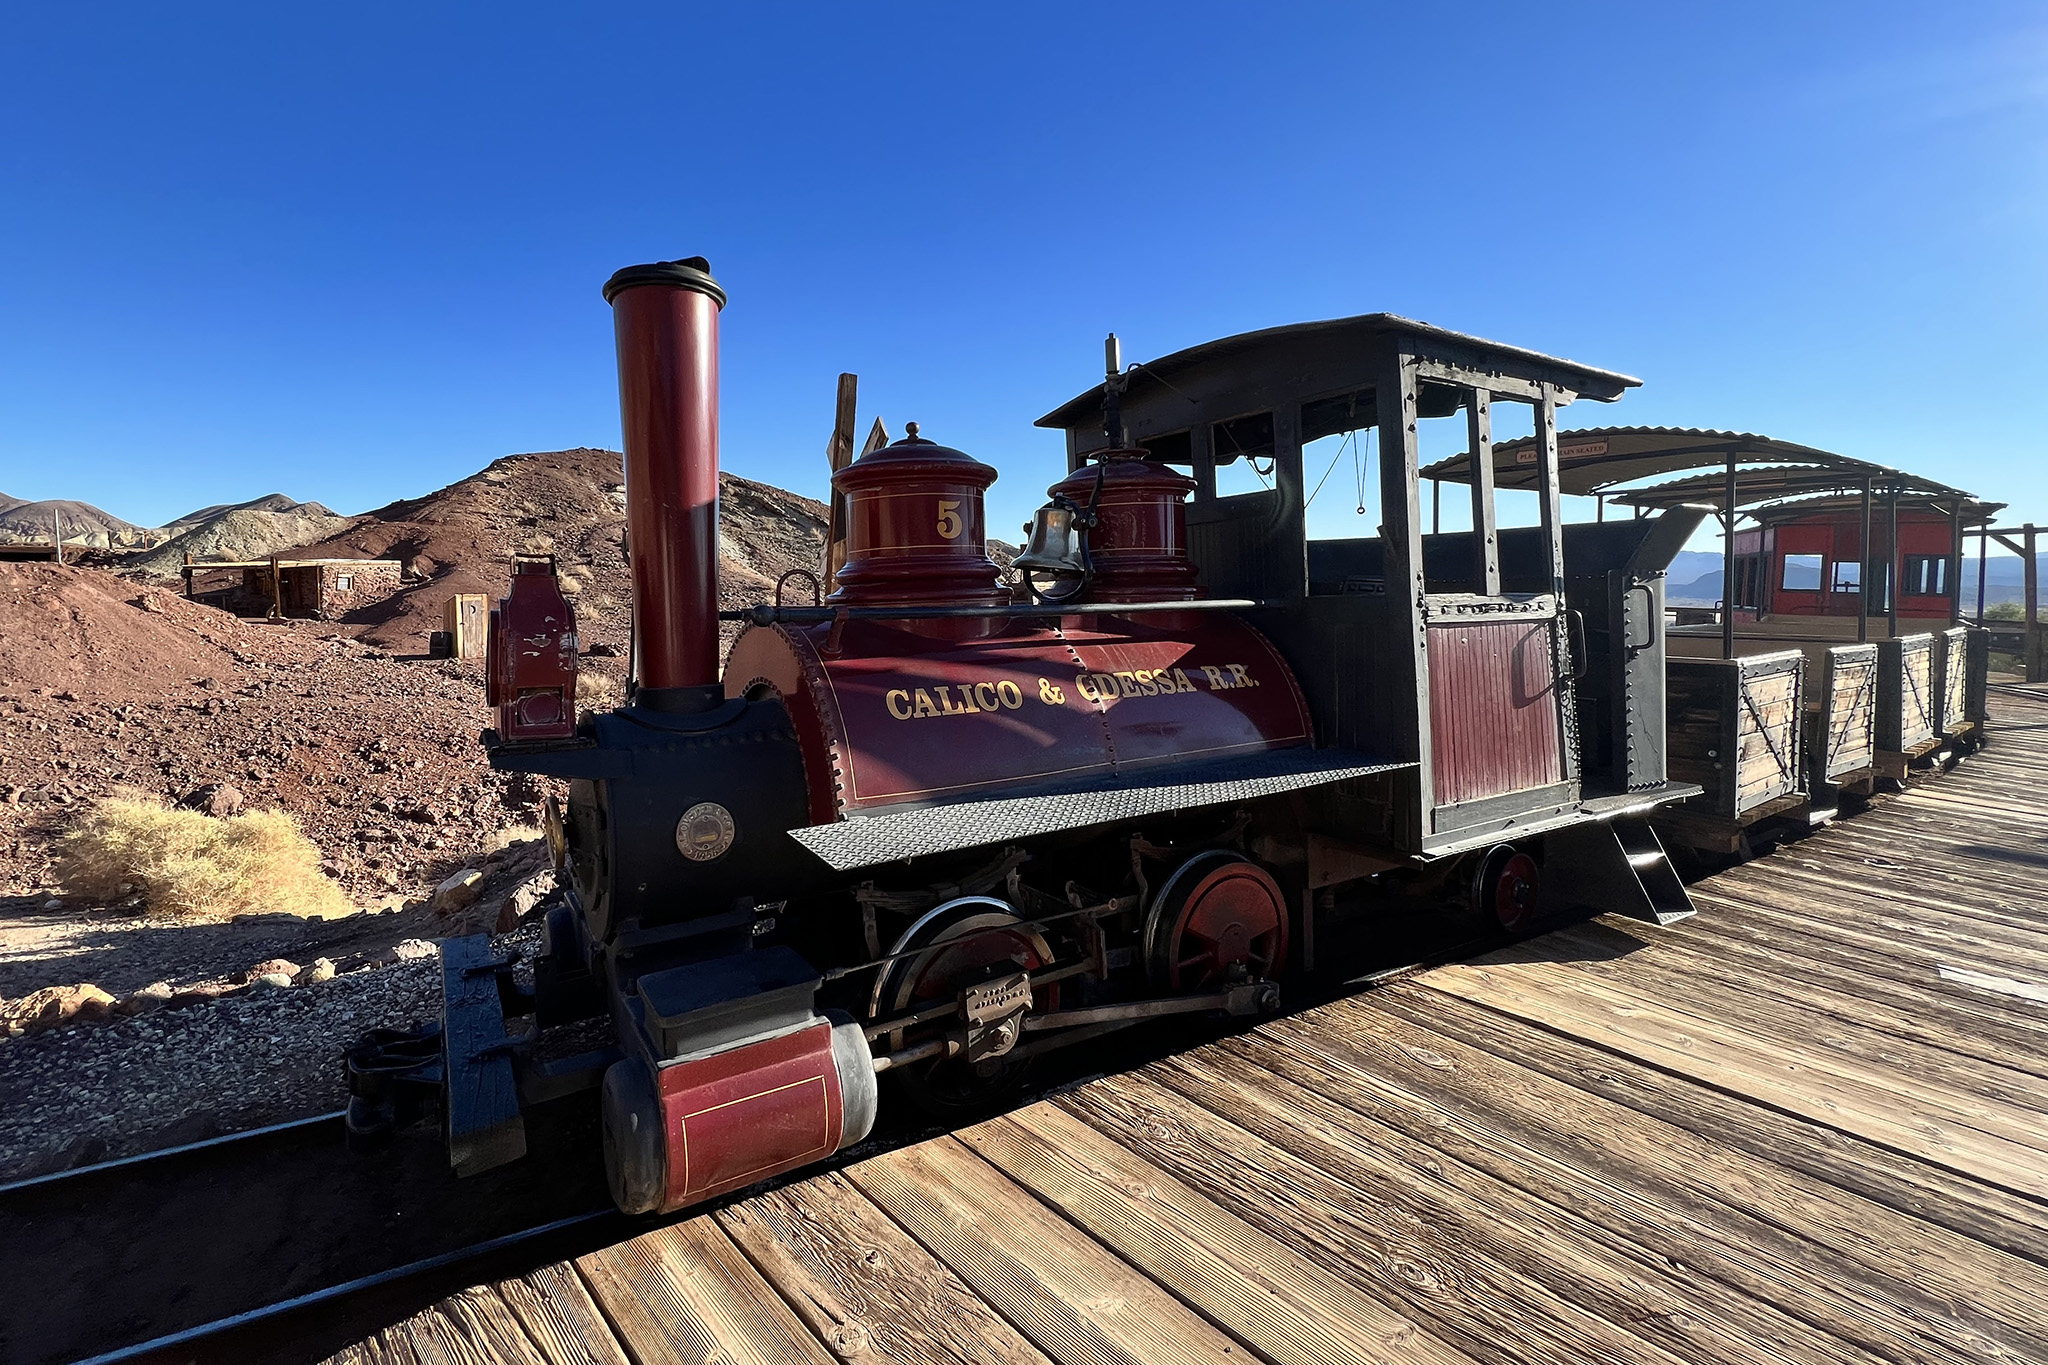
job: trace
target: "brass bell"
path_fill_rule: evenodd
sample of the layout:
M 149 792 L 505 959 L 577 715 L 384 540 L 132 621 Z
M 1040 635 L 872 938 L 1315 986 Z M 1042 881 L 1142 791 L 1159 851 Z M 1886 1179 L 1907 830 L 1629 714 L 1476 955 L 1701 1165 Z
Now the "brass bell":
M 1093 574 L 1087 547 L 1086 522 L 1093 519 L 1061 498 L 1036 510 L 1027 546 L 1012 562 L 1037 600 L 1059 602 L 1077 596 Z

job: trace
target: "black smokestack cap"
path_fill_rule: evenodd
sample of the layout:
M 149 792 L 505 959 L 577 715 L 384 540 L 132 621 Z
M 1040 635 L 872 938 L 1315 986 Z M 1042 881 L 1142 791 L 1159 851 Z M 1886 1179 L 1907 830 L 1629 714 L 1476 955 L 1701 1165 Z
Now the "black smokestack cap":
M 655 285 L 686 288 L 710 296 L 721 309 L 728 299 L 724 290 L 711 275 L 708 260 L 700 256 L 671 261 L 629 266 L 618 270 L 603 286 L 603 296 L 609 304 L 620 291 L 640 286 Z

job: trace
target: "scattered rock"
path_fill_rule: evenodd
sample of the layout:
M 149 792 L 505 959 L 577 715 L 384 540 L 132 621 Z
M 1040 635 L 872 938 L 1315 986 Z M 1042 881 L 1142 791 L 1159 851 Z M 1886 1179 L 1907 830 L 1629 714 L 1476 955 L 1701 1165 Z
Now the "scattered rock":
M 554 889 L 554 874 L 550 869 L 530 876 L 513 888 L 501 905 L 495 918 L 493 933 L 510 933 L 542 903 L 547 899 Z
M 410 938 L 399 941 L 379 957 L 385 963 L 413 961 L 435 957 L 439 953 L 436 945 L 430 941 L 418 938 Z
M 306 967 L 300 970 L 294 979 L 295 983 L 302 986 L 323 983 L 333 979 L 337 972 L 332 961 L 325 957 L 319 957 Z
M 588 656 L 608 658 L 619 657 L 621 652 L 617 646 L 606 642 L 597 642 L 589 646 L 585 652 Z
M 126 1017 L 153 1013 L 168 1006 L 175 995 L 175 990 L 168 982 L 158 981 L 142 987 L 122 1001 L 115 1010 Z
M 106 1019 L 115 1005 L 115 997 L 89 982 L 74 985 L 46 987 L 19 998 L 0 1003 L 0 1027 L 9 1036 L 38 1033 L 71 1021 L 91 1022 Z
M 285 972 L 270 972 L 253 977 L 249 983 L 252 990 L 259 993 L 264 991 L 290 988 L 293 984 L 293 976 Z
M 241 980 L 250 981 L 266 975 L 281 974 L 287 977 L 295 976 L 299 970 L 298 965 L 288 960 L 280 958 L 266 959 L 254 965 L 241 974 Z
M 483 880 L 482 874 L 478 869 L 465 867 L 446 879 L 436 888 L 430 903 L 435 913 L 445 915 L 465 908 L 476 900 Z
M 229 784 L 217 783 L 201 787 L 189 794 L 181 804 L 211 816 L 224 817 L 238 813 L 244 808 L 245 798 L 237 788 Z
M 211 1002 L 224 996 L 236 993 L 241 988 L 229 982 L 208 982 L 175 991 L 168 1004 L 169 1008 L 177 1009 Z

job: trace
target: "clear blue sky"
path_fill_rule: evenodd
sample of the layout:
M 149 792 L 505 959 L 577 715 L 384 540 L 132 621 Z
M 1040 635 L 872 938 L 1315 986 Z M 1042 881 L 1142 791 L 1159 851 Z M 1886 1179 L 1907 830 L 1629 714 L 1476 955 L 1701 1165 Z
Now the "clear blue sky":
M 617 265 L 704 253 L 732 295 L 725 317 L 725 457 L 732 471 L 817 494 L 837 372 L 862 375 L 862 426 L 877 412 L 998 465 L 992 526 L 1015 525 L 1060 470 L 1059 439 L 1029 422 L 1095 379 L 1105 330 L 1136 360 L 1245 328 L 1384 309 L 1642 375 L 1647 385 L 1619 405 L 1568 409 L 1565 424 L 1668 423 L 1751 429 L 1927 472 L 2016 505 L 2006 518 L 2048 521 L 2041 455 L 2048 381 L 2048 13 L 2028 4 L 1711 5 L 727 6 L 13 6 L 0 59 L 0 489 L 19 497 L 78 496 L 141 523 L 278 489 L 352 512 L 444 485 L 504 453 L 619 441 L 610 321 L 597 289 Z M 1342 486 L 1314 508 L 1319 530 L 1357 533 Z

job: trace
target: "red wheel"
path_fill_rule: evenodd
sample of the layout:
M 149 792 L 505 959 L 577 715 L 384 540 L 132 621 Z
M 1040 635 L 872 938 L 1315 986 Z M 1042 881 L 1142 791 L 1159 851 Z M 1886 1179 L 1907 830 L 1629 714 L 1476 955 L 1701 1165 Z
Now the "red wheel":
M 1035 973 L 1052 963 L 1051 948 L 1035 929 L 1024 927 L 1008 904 L 990 897 L 965 897 L 940 905 L 910 926 L 890 950 L 891 954 L 916 953 L 896 960 L 880 977 L 871 1000 L 871 1018 L 882 1019 L 913 1013 L 958 997 L 967 987 L 1020 970 Z M 970 1062 L 962 1058 L 937 1058 L 892 1071 L 920 1107 L 947 1116 L 993 1103 L 1022 1079 L 1030 1059 L 1005 1055 Z M 876 1040 L 878 1050 L 898 1051 L 913 1046 L 953 1024 L 942 1019 L 932 1024 L 891 1032 Z M 1059 1008 L 1059 984 L 1055 983 L 1032 992 L 1031 1012 L 1044 1013 Z
M 1481 863 L 1473 888 L 1473 900 L 1477 908 L 1491 911 L 1502 928 L 1511 931 L 1521 928 L 1534 912 L 1540 891 L 1541 870 L 1531 855 L 1502 844 L 1489 851 Z
M 1284 895 L 1270 874 L 1239 855 L 1215 851 L 1188 860 L 1167 882 L 1156 899 L 1146 926 L 1147 962 L 1154 984 L 1180 994 L 1215 988 L 1239 972 L 1248 979 L 1275 977 L 1285 966 L 1289 920 Z

